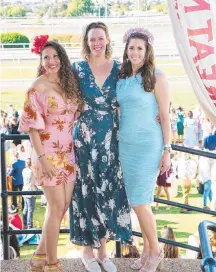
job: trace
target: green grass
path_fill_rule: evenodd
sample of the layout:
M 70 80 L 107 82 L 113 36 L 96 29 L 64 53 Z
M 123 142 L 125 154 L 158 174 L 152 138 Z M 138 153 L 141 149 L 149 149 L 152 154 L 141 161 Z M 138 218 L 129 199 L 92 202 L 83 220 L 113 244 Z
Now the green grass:
M 170 211 L 166 210 L 166 206 L 160 203 L 159 210 L 155 211 L 154 212 L 157 222 L 157 229 L 159 237 L 160 235 L 160 230 L 165 226 L 172 227 L 175 233 L 176 239 L 179 242 L 187 243 L 189 236 L 194 233 L 198 231 L 198 226 L 200 222 L 204 220 L 208 220 L 213 221 L 212 216 L 198 213 L 196 212 L 192 212 L 189 214 L 180 214 L 180 208 L 175 207 L 171 207 Z M 79 247 L 72 244 L 69 239 L 69 234 L 61 234 L 59 238 L 58 249 L 58 256 L 63 257 L 65 256 L 74 249 L 79 249 Z M 34 214 L 34 226 L 41 228 L 44 220 L 45 208 L 40 206 L 40 196 L 37 196 L 36 207 Z M 193 205 L 198 207 L 202 207 L 202 196 L 198 195 L 196 190 L 197 189 L 193 187 L 191 192 L 189 201 L 190 205 Z M 35 245 L 25 245 L 21 247 L 21 258 L 26 259 L 30 258 L 34 251 L 36 247 Z M 179 185 L 179 192 L 177 197 L 171 200 L 175 201 L 182 203 L 182 197 L 181 188 Z M 113 252 L 116 244 L 112 241 L 108 243 L 108 248 L 110 252 Z M 180 249 L 180 254 L 185 255 L 186 249 Z M 140 237 L 140 244 L 142 247 L 142 240 Z M 140 231 L 138 228 L 136 231 Z
M 1 102 L 1 109 L 7 111 L 10 104 L 14 105 L 15 109 L 21 109 L 23 106 L 25 93 L 26 91 L 13 90 L 9 91 L 11 90 L 7 91 L 4 91 L 0 92 Z
M 197 107 L 198 103 L 193 90 L 189 82 L 190 81 L 183 81 L 186 79 L 176 78 L 176 75 L 180 77 L 186 74 L 180 60 L 178 59 L 168 60 L 170 59 L 157 59 L 156 62 L 156 66 L 164 72 L 168 78 L 169 83 L 170 87 L 171 99 L 172 103 L 176 108 L 180 105 L 187 111 L 192 110 Z M 11 79 L 9 78 L 17 79 L 28 78 L 30 79 L 35 78 L 38 64 L 38 61 L 21 61 L 21 63 L 19 64 L 9 62 L 5 62 L 1 63 L 0 79 Z M 9 104 L 13 104 L 17 108 L 22 108 L 24 99 L 25 90 L 20 91 L 14 90 L 4 91 L 4 89 L 1 93 L 1 107 L 3 110 L 7 110 Z M 7 67 L 13 67 L 13 69 L 7 69 Z M 29 69 L 30 66 L 34 69 Z

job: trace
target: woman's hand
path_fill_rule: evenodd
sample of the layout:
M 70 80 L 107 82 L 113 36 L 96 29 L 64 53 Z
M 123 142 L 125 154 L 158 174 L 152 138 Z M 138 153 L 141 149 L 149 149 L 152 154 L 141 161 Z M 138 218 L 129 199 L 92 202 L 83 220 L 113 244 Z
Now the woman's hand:
M 162 157 L 160 161 L 159 167 L 160 175 L 164 174 L 164 173 L 170 169 L 171 163 L 170 156 L 170 152 L 169 152 L 166 150 L 164 150 Z
M 51 178 L 57 175 L 57 169 L 48 161 L 47 161 L 46 157 L 41 157 L 40 160 L 40 165 L 41 163 L 43 173 L 44 173 L 48 178 L 53 179 Z

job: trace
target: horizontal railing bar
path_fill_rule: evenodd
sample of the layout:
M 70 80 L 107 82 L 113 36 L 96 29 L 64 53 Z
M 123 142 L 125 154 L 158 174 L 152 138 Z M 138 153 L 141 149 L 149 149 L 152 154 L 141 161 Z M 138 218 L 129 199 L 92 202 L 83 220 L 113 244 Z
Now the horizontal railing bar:
M 27 134 L 1 134 L 1 141 L 8 140 L 23 140 L 30 139 L 29 135 Z
M 211 215 L 216 216 L 216 212 L 211 210 L 207 210 L 194 206 L 180 203 L 159 198 L 154 198 L 154 202 L 156 202 L 168 205 L 190 210 L 202 213 Z M 2 197 L 12 196 L 27 195 L 43 195 L 43 191 L 37 190 L 35 191 L 11 191 L 3 192 L 1 193 Z
M 198 252 L 202 251 L 200 249 L 200 248 L 192 246 L 182 243 L 174 241 L 173 241 L 166 239 L 162 238 L 158 238 L 159 242 L 165 243 L 175 246 L 184 248 L 188 249 Z M 137 237 L 141 237 L 142 239 L 142 234 L 139 232 L 133 231 L 133 235 Z
M 29 229 L 25 230 L 8 230 L 8 232 L 6 232 L 10 235 L 11 234 L 17 234 L 15 235 L 20 234 L 40 234 L 42 233 L 42 229 Z M 70 231 L 68 228 L 63 229 L 62 227 L 60 230 L 60 233 L 66 234 L 71 232 Z
M 42 195 L 44 194 L 43 191 L 39 190 L 35 191 L 8 191 L 7 194 L 8 196 L 12 196 L 27 195 Z
M 172 149 L 176 151 L 178 151 L 186 153 L 191 153 L 189 154 L 197 155 L 210 158 L 216 159 L 216 153 L 209 152 L 201 150 L 190 148 L 182 146 L 176 145 L 172 145 Z
M 206 157 L 216 159 L 216 154 L 214 153 L 209 152 L 201 150 L 190 148 L 182 146 L 172 144 L 172 148 L 173 150 L 183 152 Z M 29 135 L 25 134 L 1 134 L 1 140 L 16 140 L 29 139 Z
M 189 205 L 167 200 L 159 198 L 154 198 L 154 201 L 160 203 L 173 206 L 185 209 L 191 210 L 202 213 L 206 214 L 210 214 L 211 215 L 216 216 L 216 212 L 211 210 L 207 210 L 197 207 Z

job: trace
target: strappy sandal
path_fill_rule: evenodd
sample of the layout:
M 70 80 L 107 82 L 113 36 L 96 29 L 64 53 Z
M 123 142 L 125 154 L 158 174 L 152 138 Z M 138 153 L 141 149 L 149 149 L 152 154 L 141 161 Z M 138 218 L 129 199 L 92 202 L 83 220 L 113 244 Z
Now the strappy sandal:
M 39 254 L 33 253 L 33 255 L 30 260 L 30 263 L 31 271 L 40 272 L 44 272 L 44 268 L 46 260 L 46 254 Z M 36 262 L 33 261 L 35 260 Z
M 64 272 L 64 270 L 61 266 L 59 261 L 58 261 L 54 264 L 49 264 L 46 262 L 44 270 L 44 272 L 52 271 L 53 272 Z
M 130 265 L 130 268 L 134 270 L 140 270 L 145 264 L 148 258 L 148 254 L 144 252 L 143 252 L 140 258 L 135 261 L 134 262 L 134 263 Z
M 157 269 L 161 270 L 160 271 L 164 269 L 164 253 L 163 249 L 161 249 L 159 254 L 158 257 L 154 258 L 150 257 L 148 257 L 146 263 L 139 271 L 140 272 L 156 272 Z

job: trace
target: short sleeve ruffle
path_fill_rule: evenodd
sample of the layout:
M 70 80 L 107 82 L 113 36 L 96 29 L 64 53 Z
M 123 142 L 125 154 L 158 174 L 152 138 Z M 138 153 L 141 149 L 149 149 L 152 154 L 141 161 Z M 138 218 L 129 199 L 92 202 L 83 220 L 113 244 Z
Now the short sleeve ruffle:
M 23 112 L 21 116 L 19 128 L 20 133 L 21 132 L 27 133 L 31 130 L 29 129 L 44 130 L 45 128 L 45 119 L 47 112 L 46 102 L 46 98 L 43 94 L 32 88 L 27 91 L 25 99 Z

